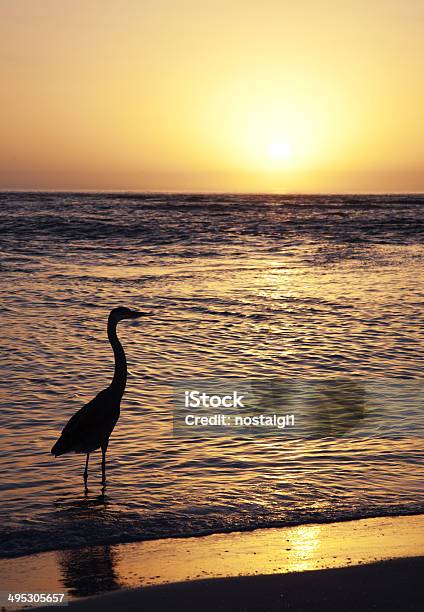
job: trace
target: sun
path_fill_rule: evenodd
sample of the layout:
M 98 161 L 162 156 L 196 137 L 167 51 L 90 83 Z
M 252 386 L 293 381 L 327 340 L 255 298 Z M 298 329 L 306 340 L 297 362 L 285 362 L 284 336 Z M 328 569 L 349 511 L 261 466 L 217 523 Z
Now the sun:
M 292 157 L 293 153 L 292 148 L 289 142 L 285 141 L 274 141 L 269 143 L 267 149 L 267 156 L 270 161 L 276 163 L 289 161 Z

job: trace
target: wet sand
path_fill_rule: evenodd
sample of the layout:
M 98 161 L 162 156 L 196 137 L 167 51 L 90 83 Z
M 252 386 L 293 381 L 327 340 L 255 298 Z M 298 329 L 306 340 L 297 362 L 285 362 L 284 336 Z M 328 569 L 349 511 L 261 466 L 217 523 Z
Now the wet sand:
M 71 598 L 70 608 L 90 610 L 152 609 L 195 610 L 200 608 L 222 610 L 303 610 L 307 604 L 309 610 L 367 610 L 382 609 L 415 610 L 418 596 L 418 573 L 422 574 L 424 551 L 424 515 L 374 518 L 345 522 L 259 530 L 241 533 L 217 534 L 198 538 L 171 539 L 58 551 L 18 558 L 0 560 L 0 591 L 66 592 Z M 389 607 L 398 605 L 403 597 L 402 607 Z
M 289 574 L 202 580 L 123 591 L 73 603 L 69 606 L 72 610 L 131 611 L 141 610 L 162 612 L 179 612 L 203 610 L 209 611 L 270 612 L 294 611 L 323 612 L 358 612 L 363 611 L 400 612 L 424 610 L 422 579 L 424 572 L 424 557 L 388 561 L 346 568 L 302 572 Z

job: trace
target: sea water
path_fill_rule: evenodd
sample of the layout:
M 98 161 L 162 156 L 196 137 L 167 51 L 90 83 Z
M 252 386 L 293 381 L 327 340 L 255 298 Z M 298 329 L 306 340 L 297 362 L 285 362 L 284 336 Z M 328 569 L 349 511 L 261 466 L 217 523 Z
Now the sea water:
M 423 511 L 423 327 L 424 199 L 417 195 L 344 196 L 93 193 L 10 193 L 0 193 L 1 283 L 1 333 L 0 554 L 12 557 L 42 550 L 274 526 Z M 297 436 L 295 428 L 260 433 L 255 429 L 221 435 L 176 436 L 173 432 L 173 389 L 182 381 L 229 378 L 241 381 L 322 381 L 350 380 L 366 392 L 365 410 L 346 428 L 321 428 L 314 437 Z M 129 375 L 120 418 L 109 445 L 107 494 L 101 495 L 99 453 L 90 457 L 89 493 L 84 495 L 82 475 L 85 457 L 73 454 L 54 459 L 49 451 L 69 417 L 111 381 L 114 359 L 105 333 L 108 311 L 119 304 L 151 312 L 149 317 L 119 324 L 118 332 L 127 355 Z M 320 406 L 317 420 L 327 419 L 327 409 Z M 366 409 L 369 396 L 375 409 Z

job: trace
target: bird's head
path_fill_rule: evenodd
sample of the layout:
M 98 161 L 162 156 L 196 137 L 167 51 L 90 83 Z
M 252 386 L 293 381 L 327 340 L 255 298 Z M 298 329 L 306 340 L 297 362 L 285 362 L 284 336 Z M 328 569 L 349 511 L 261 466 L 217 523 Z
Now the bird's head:
M 110 313 L 109 318 L 113 321 L 117 323 L 122 320 L 127 319 L 135 319 L 143 316 L 147 316 L 151 313 L 132 310 L 126 307 L 121 306 L 113 309 Z

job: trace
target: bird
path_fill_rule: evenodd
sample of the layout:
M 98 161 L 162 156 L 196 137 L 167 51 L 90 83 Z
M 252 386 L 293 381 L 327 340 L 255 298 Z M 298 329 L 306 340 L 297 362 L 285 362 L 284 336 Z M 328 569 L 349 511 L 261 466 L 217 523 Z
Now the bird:
M 99 392 L 96 396 L 73 415 L 65 426 L 59 438 L 51 449 L 51 454 L 56 457 L 71 452 L 86 454 L 85 470 L 83 475 L 85 490 L 87 490 L 89 455 L 101 447 L 102 453 L 102 486 L 106 487 L 106 454 L 110 436 L 120 416 L 120 406 L 127 382 L 127 363 L 125 353 L 117 334 L 117 326 L 120 321 L 127 319 L 136 319 L 143 316 L 147 316 L 151 313 L 141 312 L 121 306 L 111 310 L 108 318 L 107 329 L 107 335 L 113 350 L 115 363 L 113 378 L 109 386 Z

